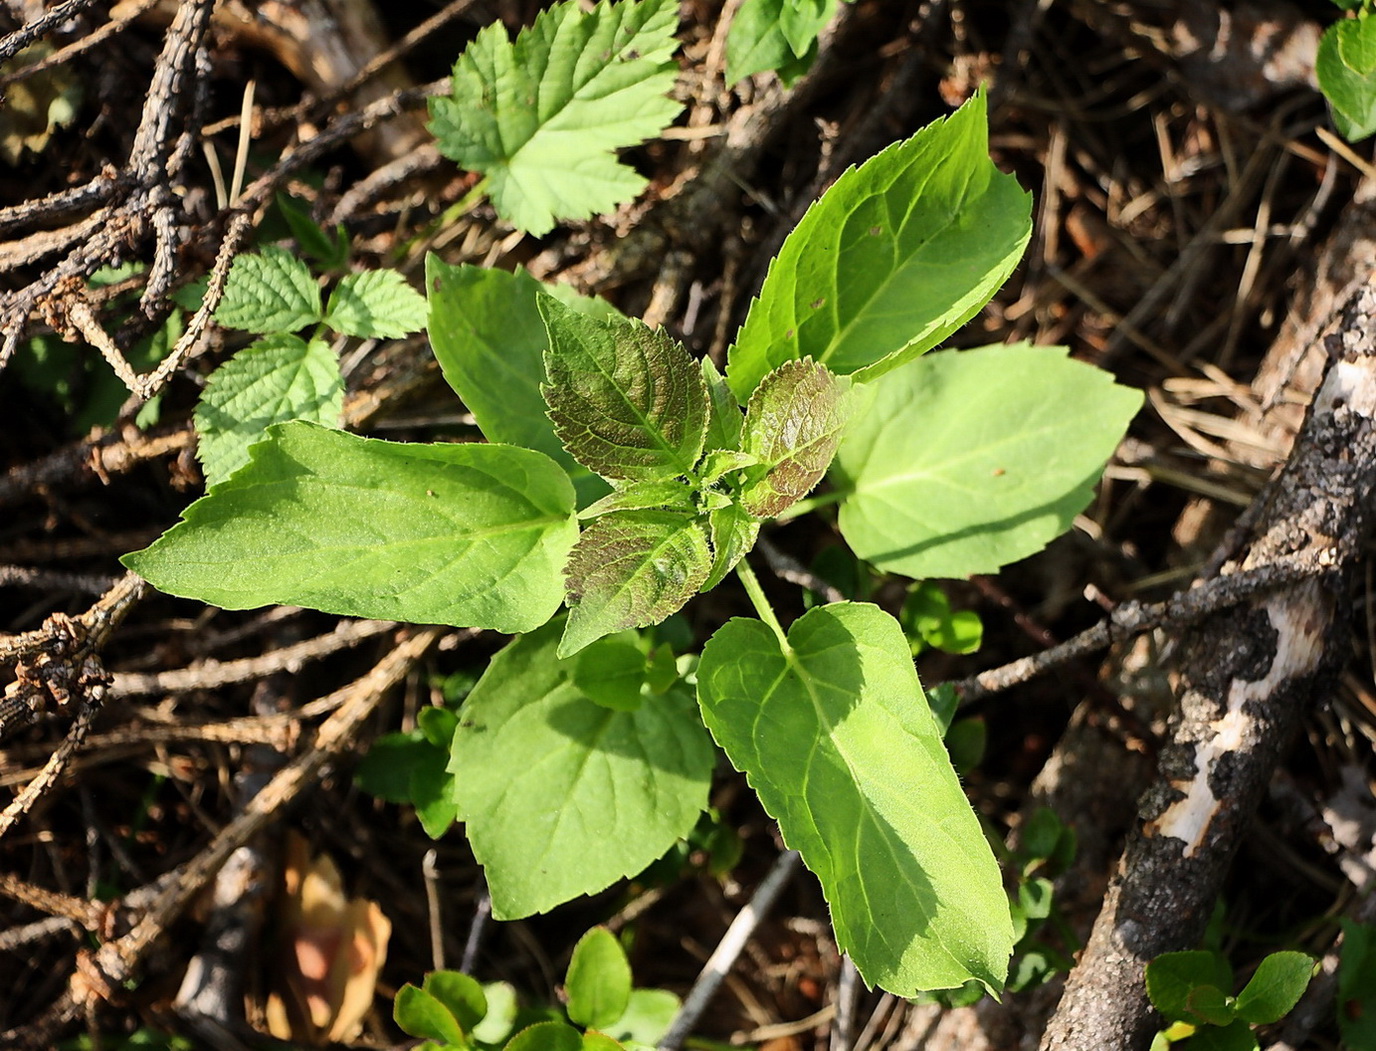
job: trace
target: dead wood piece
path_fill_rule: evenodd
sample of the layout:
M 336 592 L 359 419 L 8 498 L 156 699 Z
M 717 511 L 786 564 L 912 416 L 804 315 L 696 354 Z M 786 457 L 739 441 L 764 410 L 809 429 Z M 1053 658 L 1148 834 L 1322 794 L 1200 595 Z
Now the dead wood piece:
M 7 60 L 32 43 L 93 5 L 96 0 L 65 0 L 40 17 L 26 24 L 0 40 L 0 62 Z
M 1305 710 L 1331 678 L 1341 647 L 1332 640 L 1342 595 L 1369 528 L 1371 495 L 1376 487 L 1376 360 L 1367 335 L 1376 327 L 1376 291 L 1367 285 L 1351 301 L 1330 349 L 1335 358 L 1285 470 L 1259 497 L 1260 507 L 1240 560 L 1225 567 L 1225 575 L 1266 566 L 1281 557 L 1311 561 L 1315 575 L 1286 590 L 1252 600 L 1230 614 L 1205 620 L 1182 644 L 1178 655 L 1180 716 L 1161 758 L 1158 779 L 1139 806 L 1139 820 L 1088 944 L 1044 1036 L 1043 1049 L 1146 1048 L 1153 1035 L 1155 1018 L 1142 985 L 1145 964 L 1163 952 L 1192 948 L 1203 931 L 1223 877 L 1264 787 Z

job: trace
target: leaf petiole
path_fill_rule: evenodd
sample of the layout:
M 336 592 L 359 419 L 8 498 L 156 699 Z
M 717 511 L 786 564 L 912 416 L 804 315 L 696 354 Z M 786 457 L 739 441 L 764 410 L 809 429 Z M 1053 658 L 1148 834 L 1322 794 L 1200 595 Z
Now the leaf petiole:
M 852 490 L 838 487 L 800 500 L 773 517 L 776 523 L 784 522 L 816 510 L 822 507 L 838 503 L 850 495 Z
M 788 643 L 787 636 L 780 624 L 759 582 L 747 560 L 743 558 L 736 566 L 736 572 L 760 618 L 775 634 L 784 653 L 789 654 L 793 651 Z

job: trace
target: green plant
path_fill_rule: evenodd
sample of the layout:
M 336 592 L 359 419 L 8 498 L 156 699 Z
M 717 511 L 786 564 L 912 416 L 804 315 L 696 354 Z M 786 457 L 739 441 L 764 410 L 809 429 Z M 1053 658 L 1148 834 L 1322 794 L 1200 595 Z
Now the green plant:
M 983 95 L 954 114 L 842 175 L 786 240 L 731 350 L 725 377 L 662 333 L 587 300 L 545 294 L 531 278 L 428 261 L 429 335 L 444 372 L 492 444 L 401 444 L 370 440 L 302 421 L 272 425 L 241 467 L 186 510 L 183 522 L 124 562 L 163 590 L 236 609 L 283 601 L 341 613 L 522 632 L 494 658 L 453 720 L 449 760 L 454 809 L 487 873 L 497 918 L 528 916 L 642 870 L 692 830 L 706 803 L 716 740 L 821 881 L 839 940 L 867 981 L 903 995 L 975 981 L 996 992 L 1003 984 L 1014 933 L 996 862 L 953 770 L 899 621 L 871 603 L 814 606 L 785 631 L 744 558 L 765 520 L 839 503 L 838 529 L 853 549 L 882 570 L 932 578 L 987 571 L 1040 549 L 1082 509 L 1140 396 L 1054 348 L 1000 347 L 919 357 L 972 317 L 1013 269 L 1030 235 L 1029 197 L 989 162 Z M 646 629 L 734 571 L 761 619 L 732 618 L 696 654 L 666 655 Z M 435 749 L 450 723 L 442 712 L 420 728 Z M 801 503 L 830 467 L 832 490 Z
M 1151 1001 L 1171 1025 L 1154 1039 L 1152 1051 L 1163 1051 L 1173 1043 L 1187 1039 L 1190 1051 L 1255 1051 L 1259 1046 L 1251 1027 L 1277 1022 L 1295 1006 L 1314 973 L 1315 961 L 1304 953 L 1289 951 L 1273 953 L 1264 958 L 1247 984 L 1234 996 L 1229 993 L 1233 986 L 1233 972 L 1226 958 L 1219 952 L 1201 950 L 1163 954 L 1146 965 L 1146 990 Z
M 599 926 L 585 933 L 573 950 L 563 988 L 565 1003 L 563 1012 L 548 1008 L 519 1009 L 513 989 L 505 983 L 481 984 L 467 975 L 451 971 L 430 972 L 420 987 L 408 983 L 399 990 L 394 1002 L 394 1019 L 406 1033 L 426 1040 L 417 1051 L 484 1051 L 501 1047 L 508 1051 L 648 1051 L 665 1034 L 680 1005 L 678 998 L 668 991 L 634 988 L 630 964 L 620 943 L 608 929 Z
M 836 12 L 838 0 L 744 0 L 736 12 L 728 34 L 726 79 L 729 85 L 758 72 L 775 71 L 787 86 L 807 71 L 816 57 L 818 36 Z
M 384 269 L 346 273 L 335 285 L 326 302 L 308 264 L 285 249 L 270 246 L 236 258 L 214 318 L 220 324 L 260 336 L 211 373 L 195 413 L 199 456 L 209 485 L 224 480 L 248 460 L 248 449 L 275 422 L 302 420 L 337 426 L 343 398 L 343 380 L 336 355 L 324 337 L 327 332 L 362 338 L 401 337 L 424 327 L 427 305 L 398 272 Z M 345 263 L 333 241 L 298 212 L 282 209 L 320 259 Z M 304 338 L 296 332 L 312 329 Z M 312 226 L 319 238 L 308 235 Z
M 1344 919 L 1342 923 L 1343 940 L 1338 972 L 1337 1017 L 1343 1043 L 1353 1048 L 1368 1048 L 1376 1046 L 1376 927 Z
M 1329 102 L 1334 125 L 1343 137 L 1354 142 L 1376 133 L 1376 18 L 1372 17 L 1376 4 L 1371 0 L 1332 0 L 1338 7 L 1354 13 L 1355 17 L 1342 19 L 1329 26 L 1320 39 L 1315 67 L 1320 89 Z
M 642 192 L 648 180 L 616 160 L 613 151 L 659 134 L 679 113 L 682 104 L 666 96 L 674 82 L 678 5 L 672 0 L 605 0 L 586 13 L 572 0 L 547 8 L 511 44 L 500 24 L 485 28 L 454 64 L 451 96 L 430 100 L 430 128 L 442 153 L 486 177 L 468 199 L 486 191 L 501 218 L 536 236 L 547 232 L 561 219 L 582 218 L 611 209 Z

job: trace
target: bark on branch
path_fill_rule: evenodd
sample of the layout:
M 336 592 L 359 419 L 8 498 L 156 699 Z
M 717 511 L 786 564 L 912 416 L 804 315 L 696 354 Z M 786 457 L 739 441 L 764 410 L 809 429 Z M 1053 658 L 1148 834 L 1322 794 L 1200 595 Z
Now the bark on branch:
M 1254 809 L 1306 706 L 1320 696 L 1342 648 L 1333 639 L 1344 592 L 1370 524 L 1372 491 L 1376 486 L 1376 355 L 1369 338 L 1376 325 L 1376 291 L 1367 284 L 1348 302 L 1338 334 L 1329 338 L 1331 365 L 1285 469 L 1261 495 L 1249 539 L 1224 574 L 1259 569 L 1281 559 L 1308 558 L 1315 576 L 1208 620 L 1181 642 L 1178 658 L 1180 715 L 1161 758 L 1157 781 L 1141 801 L 1139 818 L 1090 939 L 1042 1041 L 1045 1051 L 1147 1047 L 1157 1021 L 1144 993 L 1143 970 L 1160 953 L 1193 947 L 1201 935 L 1223 878 Z

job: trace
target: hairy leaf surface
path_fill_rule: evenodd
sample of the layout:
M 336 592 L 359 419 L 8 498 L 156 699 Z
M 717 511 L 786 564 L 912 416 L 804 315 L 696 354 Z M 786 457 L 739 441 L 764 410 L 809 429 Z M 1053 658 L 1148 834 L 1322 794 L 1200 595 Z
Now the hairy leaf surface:
M 548 329 L 549 346 L 544 358 L 549 381 L 543 389 L 557 436 L 580 464 L 611 480 L 640 482 L 672 479 L 689 473 L 702 453 L 706 436 L 709 404 L 700 369 L 686 349 L 661 329 L 652 330 L 637 320 L 589 318 L 546 296 L 538 303 Z
M 274 426 L 251 450 L 249 463 L 188 508 L 182 521 L 145 550 L 124 557 L 124 564 L 164 591 L 233 610 L 275 603 L 302 605 L 333 613 L 520 632 L 542 625 L 556 610 L 562 596 L 562 568 L 576 537 L 572 486 L 562 469 L 540 453 L 503 445 L 395 443 L 363 438 L 299 421 Z
M 342 278 L 330 296 L 324 321 L 340 333 L 361 338 L 399 338 L 420 330 L 426 324 L 426 301 L 396 271 L 383 269 L 350 273 Z
M 709 516 L 710 537 L 713 553 L 713 562 L 707 578 L 701 586 L 700 591 L 708 591 L 715 587 L 753 547 L 760 531 L 760 521 L 734 501 L 711 512 Z
M 212 373 L 195 411 L 195 425 L 198 436 L 198 454 L 209 486 L 221 482 L 247 461 L 249 445 L 261 439 L 270 425 L 298 418 L 332 427 L 339 423 L 344 387 L 337 358 L 328 345 L 319 340 L 305 341 L 294 335 L 279 334 L 263 338 L 242 349 Z
M 455 777 L 458 808 L 476 857 L 484 865 L 497 919 L 513 919 L 544 911 L 579 895 L 596 892 L 646 867 L 693 827 L 706 804 L 715 755 L 690 698 L 675 688 L 631 711 L 614 710 L 587 699 L 572 682 L 576 662 L 557 658 L 560 624 L 555 623 L 513 641 L 495 657 L 462 708 L 449 768 Z
M 704 649 L 698 671 L 698 697 L 707 726 L 735 766 L 746 774 L 768 812 L 777 819 L 786 844 L 798 850 L 820 881 L 830 905 L 839 948 L 850 953 L 865 981 L 907 998 L 922 990 L 953 988 L 974 977 L 996 992 L 1001 989 L 1012 949 L 1012 926 L 997 864 L 959 784 L 916 676 L 907 642 L 895 620 L 874 605 L 842 603 L 812 609 L 791 626 L 786 652 L 770 629 L 759 621 L 736 618 L 717 632 Z
M 489 195 L 501 218 L 537 236 L 548 232 L 559 219 L 583 218 L 609 210 L 641 193 L 647 180 L 616 160 L 613 151 L 653 137 L 672 122 L 682 106 L 666 96 L 674 84 L 678 6 L 674 0 L 605 0 L 586 14 L 574 0 L 548 7 L 511 44 L 500 22 L 483 29 L 454 65 L 452 97 L 430 99 L 431 129 L 443 154 L 489 177 Z
M 844 173 L 808 211 L 781 248 L 729 356 L 727 377 L 738 398 L 744 402 L 766 374 L 786 360 L 811 357 L 836 373 L 866 379 L 908 361 L 941 342 L 974 315 L 1012 272 L 1030 236 L 1030 198 L 1011 176 L 1000 173 L 988 156 L 986 100 L 981 92 L 954 113 Z
M 839 529 L 856 554 L 884 570 L 918 578 L 959 577 L 988 572 L 1033 553 L 1066 530 L 1089 501 L 1104 465 L 1142 401 L 1140 392 L 1114 384 L 1110 374 L 1069 359 L 1065 348 L 1021 345 L 942 353 L 917 360 L 871 384 L 874 401 L 849 424 L 834 463 L 838 486 L 852 490 L 839 510 Z
M 758 518 L 775 517 L 811 491 L 824 475 L 836 451 L 847 416 L 845 398 L 847 384 L 837 379 L 825 366 L 809 361 L 786 362 L 763 379 L 750 398 L 745 418 L 743 443 L 745 452 L 756 458 L 759 464 L 747 470 L 751 481 L 742 492 L 741 505 Z
M 669 511 L 645 510 L 616 512 L 597 518 L 583 531 L 569 559 L 566 574 L 566 588 L 570 614 L 558 655 L 565 658 L 597 639 L 621 629 L 655 625 L 682 607 L 700 588 L 713 562 L 703 527 L 685 514 Z
M 260 334 L 291 332 L 320 321 L 322 315 L 320 290 L 307 264 L 284 249 L 268 246 L 257 252 L 239 255 L 232 265 L 223 296 L 213 315 L 220 325 Z

